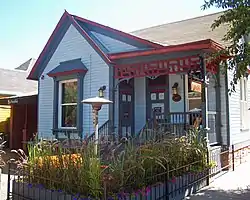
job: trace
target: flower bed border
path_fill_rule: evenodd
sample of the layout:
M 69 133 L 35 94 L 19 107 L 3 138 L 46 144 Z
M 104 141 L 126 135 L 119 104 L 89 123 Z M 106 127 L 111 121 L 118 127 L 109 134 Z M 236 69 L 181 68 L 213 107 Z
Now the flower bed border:
M 152 185 L 140 190 L 138 190 L 132 193 L 120 193 L 107 198 L 105 199 L 112 200 L 119 199 L 142 200 L 146 200 L 158 198 L 169 197 L 169 200 L 180 200 L 196 192 L 200 189 L 206 186 L 206 176 L 207 172 L 206 170 L 202 172 L 193 173 L 189 173 L 185 175 L 179 177 L 175 177 L 168 181 L 168 187 L 166 187 L 166 183 L 159 183 Z M 87 200 L 94 199 L 96 198 L 85 197 L 85 198 L 74 195 L 67 194 L 61 190 L 53 190 L 44 188 L 43 186 L 38 184 L 34 185 L 28 183 L 18 182 L 17 180 L 13 180 L 12 185 L 13 189 L 12 194 L 12 199 L 17 200 L 21 198 L 28 198 L 36 200 L 55 200 L 53 199 L 62 200 L 77 200 L 75 199 L 83 200 Z

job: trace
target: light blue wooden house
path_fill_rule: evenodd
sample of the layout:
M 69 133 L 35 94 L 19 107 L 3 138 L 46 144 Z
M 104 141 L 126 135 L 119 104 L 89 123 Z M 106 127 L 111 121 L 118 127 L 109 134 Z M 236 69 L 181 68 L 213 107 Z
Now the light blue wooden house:
M 228 91 L 233 74 L 229 71 L 224 74 L 219 72 L 219 62 L 206 60 L 206 54 L 223 48 L 222 38 L 225 32 L 225 27 L 211 32 L 210 26 L 220 13 L 200 17 L 169 24 L 162 25 L 141 30 L 128 34 L 123 32 L 71 14 L 65 11 L 31 71 L 28 79 L 37 80 L 39 84 L 38 94 L 38 133 L 40 137 L 63 137 L 64 133 L 69 134 L 73 137 L 89 135 L 94 132 L 91 106 L 80 103 L 84 99 L 97 96 L 99 89 L 104 90 L 104 97 L 113 101 L 113 104 L 104 106 L 99 113 L 99 128 L 101 136 L 115 133 L 122 136 L 128 133 L 134 135 L 138 134 L 148 124 L 155 121 L 159 125 L 163 124 L 164 131 L 174 134 L 182 134 L 189 126 L 202 125 L 208 128 L 208 137 L 211 145 L 225 145 L 250 140 L 249 122 L 250 90 L 250 83 L 245 76 L 236 86 L 236 92 L 229 96 Z M 206 84 L 205 95 L 201 93 L 204 80 Z

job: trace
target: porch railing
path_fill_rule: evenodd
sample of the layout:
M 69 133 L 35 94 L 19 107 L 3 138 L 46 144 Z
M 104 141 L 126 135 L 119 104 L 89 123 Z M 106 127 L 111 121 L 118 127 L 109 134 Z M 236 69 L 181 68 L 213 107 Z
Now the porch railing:
M 99 140 L 113 140 L 115 139 L 115 135 L 113 134 L 111 121 L 109 120 L 107 120 L 103 125 L 99 127 L 98 131 L 99 135 Z M 95 132 L 94 132 L 88 137 L 88 141 L 90 142 L 93 142 L 95 139 Z
M 168 114 L 159 113 L 155 113 L 153 118 L 149 120 L 148 121 L 144 127 L 140 130 L 140 136 L 142 137 L 146 137 L 143 139 L 152 138 L 157 138 L 156 134 L 158 134 L 158 138 L 160 133 L 163 138 L 162 134 L 176 137 L 180 137 L 184 135 L 185 135 L 188 130 L 189 129 L 194 127 L 199 128 L 203 127 L 202 126 L 202 115 L 200 111 L 198 112 L 172 112 Z M 208 134 L 208 138 L 210 143 L 214 143 L 217 141 L 216 130 L 216 112 L 209 111 L 208 114 L 208 128 L 209 126 Z

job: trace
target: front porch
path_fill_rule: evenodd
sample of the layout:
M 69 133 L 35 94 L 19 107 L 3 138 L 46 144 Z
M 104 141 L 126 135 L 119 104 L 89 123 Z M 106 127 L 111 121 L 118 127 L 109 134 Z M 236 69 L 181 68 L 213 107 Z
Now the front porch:
M 128 135 L 136 135 L 147 130 L 156 130 L 178 137 L 184 135 L 187 130 L 193 127 L 197 128 L 208 127 L 208 138 L 210 142 L 214 144 L 219 142 L 218 134 L 216 132 L 217 111 L 215 106 L 216 102 L 216 94 L 215 87 L 214 82 L 211 81 L 208 87 L 208 109 L 205 114 L 202 109 L 204 104 L 202 99 L 201 82 L 196 81 L 194 82 L 192 77 L 187 74 L 173 74 L 169 75 L 163 75 L 151 77 L 146 77 L 134 78 L 122 81 L 119 83 L 118 100 L 118 122 L 117 131 L 120 137 Z M 204 114 L 208 117 L 207 126 L 203 123 L 204 118 Z
M 207 40 L 196 43 L 185 44 L 185 48 L 190 50 L 180 49 L 174 46 L 162 48 L 158 50 L 123 53 L 109 55 L 115 61 L 114 72 L 115 81 L 114 86 L 114 131 L 121 137 L 127 135 L 135 136 L 147 129 L 154 129 L 157 127 L 167 134 L 178 136 L 182 136 L 190 127 L 203 128 L 208 129 L 208 139 L 210 144 L 218 144 L 223 142 L 221 130 L 222 122 L 226 116 L 221 117 L 221 104 L 226 102 L 221 102 L 221 91 L 225 89 L 225 82 L 224 78 L 217 69 L 220 61 L 207 59 L 206 53 L 212 52 L 220 47 L 213 45 L 211 40 Z M 104 132 L 109 133 L 104 127 L 100 127 L 100 133 Z

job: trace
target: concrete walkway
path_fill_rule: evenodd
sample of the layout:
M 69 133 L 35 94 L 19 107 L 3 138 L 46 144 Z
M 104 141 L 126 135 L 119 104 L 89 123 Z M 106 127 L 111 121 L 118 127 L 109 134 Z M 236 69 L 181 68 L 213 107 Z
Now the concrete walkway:
M 186 199 L 195 200 L 209 200 L 213 199 L 220 200 L 228 200 L 232 199 L 239 200 L 250 200 L 250 163 L 249 161 L 246 163 L 244 163 L 237 167 L 236 167 L 235 171 L 231 171 L 222 176 L 218 178 L 206 188 L 205 188 L 198 193 L 191 197 L 190 197 Z
M 6 200 L 7 198 L 7 190 L 8 176 L 7 174 L 2 174 L 1 177 L 1 181 L 0 185 L 1 183 L 0 194 L 0 200 Z

